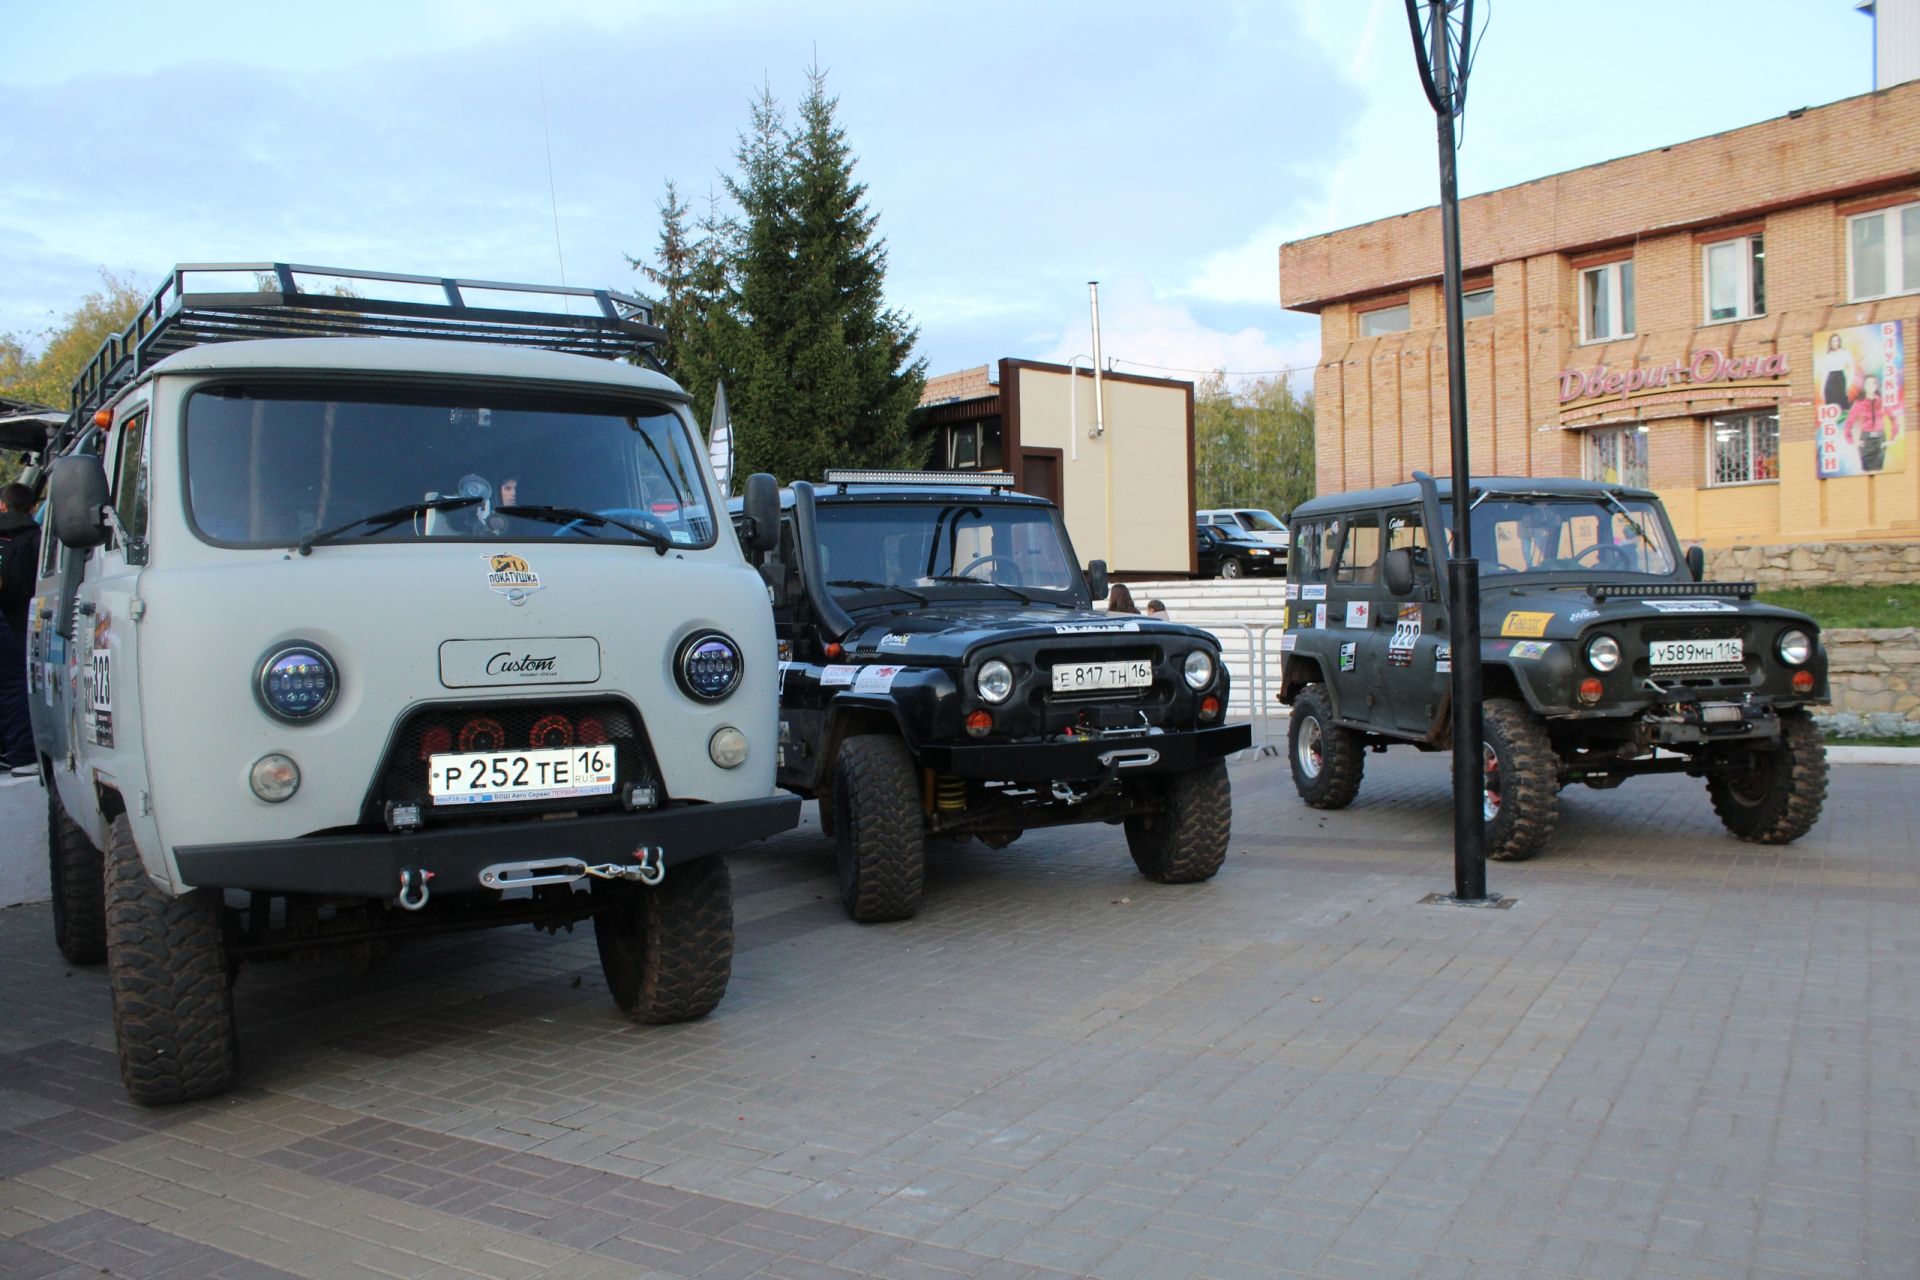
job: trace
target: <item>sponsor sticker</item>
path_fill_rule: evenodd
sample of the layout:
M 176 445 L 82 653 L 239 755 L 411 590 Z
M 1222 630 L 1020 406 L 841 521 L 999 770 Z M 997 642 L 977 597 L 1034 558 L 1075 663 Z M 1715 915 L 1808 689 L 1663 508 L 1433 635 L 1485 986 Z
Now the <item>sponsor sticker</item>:
M 488 561 L 487 582 L 488 589 L 506 597 L 513 603 L 521 603 L 531 594 L 544 588 L 540 578 L 525 558 L 515 554 L 490 553 L 482 557 Z
M 1355 629 L 1365 629 L 1370 625 L 1371 619 L 1370 602 L 1363 600 L 1349 601 L 1346 607 L 1345 627 Z
M 1579 622 L 1595 618 L 1600 616 L 1600 611 L 1596 609 L 1582 609 L 1570 614 L 1570 621 Z
M 820 687 L 851 686 L 854 682 L 859 668 L 850 664 L 832 664 L 822 668 L 819 680 Z
M 911 637 L 905 633 L 890 633 L 883 636 L 876 645 L 879 650 L 904 649 L 908 647 Z
M 868 665 L 859 668 L 852 689 L 857 693 L 879 693 L 888 691 L 896 678 L 905 668 L 894 665 Z
M 1513 643 L 1510 651 L 1511 657 L 1525 659 L 1539 659 L 1548 655 L 1552 648 L 1552 643 L 1547 641 L 1521 640 Z
M 1728 601 L 1710 598 L 1688 599 L 1642 599 L 1640 603 L 1664 613 L 1728 613 L 1737 612 L 1736 607 Z
M 1347 642 L 1340 645 L 1339 660 L 1339 670 L 1344 673 L 1354 671 L 1356 666 L 1357 642 Z
M 1437 673 L 1451 673 L 1451 645 L 1443 643 L 1436 648 L 1435 657 L 1435 669 Z
M 1300 585 L 1297 583 L 1290 582 L 1286 585 L 1285 594 L 1285 598 L 1290 601 L 1300 599 Z
M 1300 599 L 1307 601 L 1315 601 L 1326 599 L 1326 584 L 1302 584 Z
M 1137 622 L 1121 623 L 1077 624 L 1058 624 L 1053 628 L 1056 634 L 1065 635 L 1099 633 L 1128 632 L 1137 632 L 1141 629 Z
M 1290 652 L 1295 649 L 1298 637 L 1294 632 L 1286 632 L 1281 635 L 1280 646 L 1281 653 Z
M 1501 633 L 1506 636 L 1537 637 L 1543 636 L 1554 615 L 1549 612 L 1514 611 L 1507 614 L 1502 624 Z
M 1323 629 L 1327 627 L 1327 605 L 1323 602 L 1315 605 L 1314 620 L 1313 626 Z

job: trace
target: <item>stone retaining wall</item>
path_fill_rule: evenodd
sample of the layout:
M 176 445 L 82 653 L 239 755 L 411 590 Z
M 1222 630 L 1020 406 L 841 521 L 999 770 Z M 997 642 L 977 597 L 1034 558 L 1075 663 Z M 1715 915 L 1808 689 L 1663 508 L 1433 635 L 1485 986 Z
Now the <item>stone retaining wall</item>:
M 1828 652 L 1831 705 L 1818 719 L 1839 736 L 1920 736 L 1920 628 L 1873 629 L 1837 628 L 1824 631 L 1823 638 Z
M 1832 542 L 1820 543 L 1732 547 L 1707 550 L 1708 579 L 1727 581 L 1755 581 L 1761 588 L 1808 587 L 1836 584 L 1879 585 L 1920 581 L 1920 542 Z

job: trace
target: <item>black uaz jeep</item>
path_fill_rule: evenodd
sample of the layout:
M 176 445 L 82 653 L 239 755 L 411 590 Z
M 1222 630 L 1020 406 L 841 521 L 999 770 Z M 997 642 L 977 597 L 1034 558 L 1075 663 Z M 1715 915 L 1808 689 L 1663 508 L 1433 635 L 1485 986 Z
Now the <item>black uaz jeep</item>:
M 1536 854 L 1553 830 L 1560 786 L 1576 781 L 1605 790 L 1638 773 L 1679 772 L 1703 778 L 1721 822 L 1743 840 L 1782 844 L 1805 834 L 1818 818 L 1828 781 L 1824 746 L 1807 708 L 1827 698 L 1826 661 L 1815 623 L 1805 615 L 1754 602 L 1753 583 L 1704 583 L 1698 548 L 1681 557 L 1664 509 L 1653 492 L 1570 479 L 1490 478 L 1473 481 L 1471 543 L 1480 568 L 1487 856 L 1516 861 Z M 1450 748 L 1451 720 L 1445 539 L 1428 532 L 1453 527 L 1448 480 L 1420 482 L 1315 499 L 1295 509 L 1283 701 L 1291 703 L 1290 758 L 1297 791 L 1314 808 L 1343 808 L 1359 790 L 1365 749 L 1405 742 L 1427 751 Z
M 1092 609 L 1106 589 L 1104 563 L 1079 570 L 1058 509 L 1041 499 L 1012 492 L 1005 474 L 835 472 L 820 491 L 799 481 L 779 497 L 780 542 L 760 564 L 774 598 L 781 669 L 779 786 L 820 800 L 822 826 L 838 838 L 842 902 L 857 921 L 909 918 L 920 905 L 926 837 L 975 838 L 1000 848 L 1031 827 L 1084 822 L 1121 823 L 1140 872 L 1162 883 L 1202 881 L 1216 874 L 1226 851 L 1232 808 L 1224 756 L 1251 745 L 1248 725 L 1224 725 L 1229 681 L 1214 637 L 1194 628 Z M 748 495 L 742 516 L 772 507 L 772 495 Z

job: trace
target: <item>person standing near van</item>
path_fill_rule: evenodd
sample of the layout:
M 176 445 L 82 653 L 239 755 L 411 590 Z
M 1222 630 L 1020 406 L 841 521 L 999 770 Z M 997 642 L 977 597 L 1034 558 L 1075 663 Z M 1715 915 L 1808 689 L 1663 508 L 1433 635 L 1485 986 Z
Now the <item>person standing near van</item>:
M 35 588 L 41 531 L 33 516 L 34 494 L 28 486 L 15 482 L 0 486 L 0 619 L 4 619 L 4 632 L 0 636 L 0 763 L 17 772 L 32 772 L 35 756 L 28 702 L 26 641 L 30 603 Z

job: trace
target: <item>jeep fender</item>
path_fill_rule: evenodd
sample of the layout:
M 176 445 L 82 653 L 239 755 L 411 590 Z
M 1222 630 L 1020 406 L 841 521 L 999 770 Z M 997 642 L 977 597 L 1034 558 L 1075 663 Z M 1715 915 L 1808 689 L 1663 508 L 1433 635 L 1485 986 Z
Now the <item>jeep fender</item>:
M 1338 698 L 1320 665 L 1319 660 L 1314 656 L 1289 653 L 1284 662 L 1282 689 L 1278 700 L 1290 706 L 1304 686 L 1316 682 L 1325 685 L 1333 702 L 1333 710 L 1338 716 Z
M 1570 643 L 1557 642 L 1541 658 L 1517 658 L 1505 652 L 1483 652 L 1483 697 L 1517 697 L 1538 715 L 1550 715 L 1565 712 L 1574 706 L 1574 690 L 1579 678 Z
M 917 744 L 909 734 L 898 706 L 890 699 L 878 696 L 843 693 L 835 698 L 828 709 L 814 782 L 816 794 L 831 784 L 833 765 L 846 738 L 867 734 L 884 733 L 900 737 L 917 756 Z

